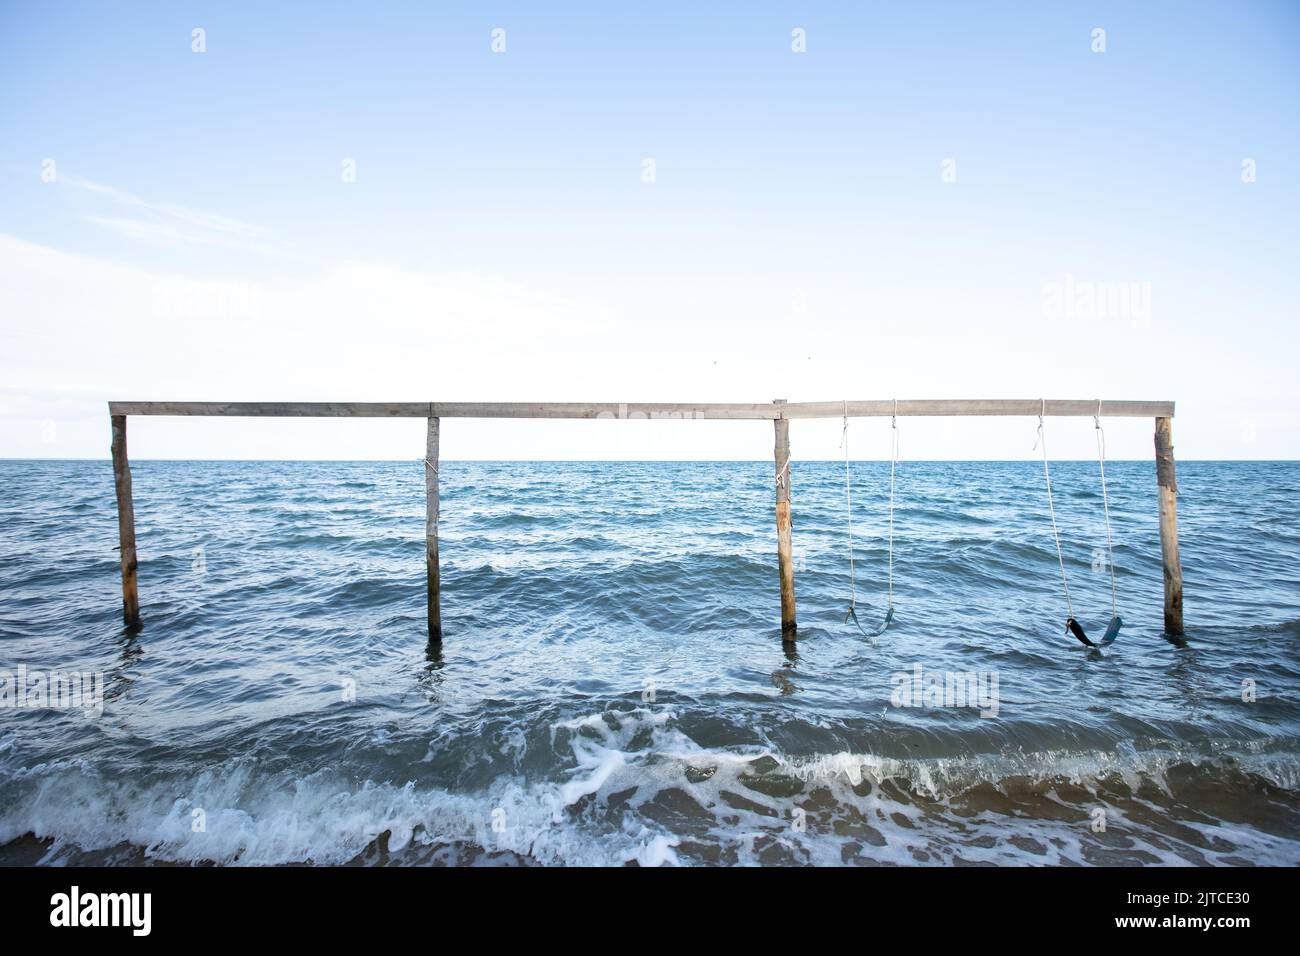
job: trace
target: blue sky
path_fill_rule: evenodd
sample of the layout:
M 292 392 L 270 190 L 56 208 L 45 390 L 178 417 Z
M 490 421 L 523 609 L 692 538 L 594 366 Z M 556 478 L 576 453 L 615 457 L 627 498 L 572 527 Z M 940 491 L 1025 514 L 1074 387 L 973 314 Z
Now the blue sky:
M 99 457 L 107 445 L 107 398 L 654 401 L 1033 396 L 1177 399 L 1181 457 L 1290 458 L 1300 453 L 1295 381 L 1300 135 L 1300 3 L 1262 3 L 740 4 L 714 7 L 505 4 L 3 4 L 0 8 L 0 372 L 0 456 Z M 454 423 L 445 436 L 448 457 L 767 457 L 772 437 L 759 426 L 650 424 L 595 438 L 587 423 Z M 171 457 L 418 457 L 420 423 L 146 421 L 133 430 L 133 455 Z M 1029 456 L 1031 422 L 915 422 L 907 451 L 917 458 Z M 834 457 L 839 423 L 799 426 L 796 456 Z M 1117 456 L 1148 457 L 1149 425 L 1126 421 L 1110 433 Z M 1055 453 L 1088 456 L 1091 422 L 1059 425 Z M 806 31 L 806 53 L 792 51 L 792 30 Z M 505 30 L 505 52 L 492 52 L 492 30 Z M 207 52 L 193 52 L 193 29 L 202 28 Z

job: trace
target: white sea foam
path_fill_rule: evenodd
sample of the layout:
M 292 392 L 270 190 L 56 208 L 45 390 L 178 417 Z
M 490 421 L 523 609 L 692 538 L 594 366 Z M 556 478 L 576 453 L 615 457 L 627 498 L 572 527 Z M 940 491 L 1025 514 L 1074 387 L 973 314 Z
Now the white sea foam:
M 480 793 L 460 793 L 389 782 L 357 781 L 329 768 L 302 776 L 264 773 L 251 762 L 236 760 L 180 779 L 107 778 L 85 759 L 15 769 L 22 796 L 0 811 L 0 845 L 29 833 L 52 840 L 51 861 L 72 850 L 97 851 L 128 844 L 155 860 L 260 865 L 297 862 L 342 863 L 371 852 L 385 832 L 387 852 L 397 860 L 426 861 L 434 848 L 457 847 L 547 864 L 813 863 L 1028 863 L 1097 862 L 1108 852 L 1127 860 L 1172 864 L 1199 862 L 1297 863 L 1300 842 L 1249 826 L 1173 812 L 1170 827 L 1151 827 L 1151 810 L 1170 818 L 1167 768 L 1187 761 L 1178 755 L 1131 752 L 1105 756 L 1065 753 L 958 760 L 901 760 L 845 752 L 791 760 L 762 748 L 706 750 L 677 729 L 673 709 L 597 712 L 552 726 L 555 746 L 572 757 L 563 777 L 539 782 L 508 774 Z M 1107 807 L 1107 836 L 1092 833 L 1086 813 L 1093 803 Z M 1164 794 L 1162 806 L 1132 795 L 1145 786 Z M 1071 782 L 1089 798 L 1066 797 L 1056 788 L 1061 780 Z M 985 806 L 967 799 L 981 785 L 992 794 Z M 1060 813 L 1026 812 L 1036 798 Z M 195 810 L 202 811 L 203 827 L 195 828 Z

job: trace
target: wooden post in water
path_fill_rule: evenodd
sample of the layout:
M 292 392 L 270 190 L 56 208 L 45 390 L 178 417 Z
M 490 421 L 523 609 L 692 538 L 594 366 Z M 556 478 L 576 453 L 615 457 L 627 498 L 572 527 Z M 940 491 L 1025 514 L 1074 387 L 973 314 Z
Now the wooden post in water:
M 118 515 L 120 561 L 121 565 L 124 623 L 130 627 L 139 626 L 140 620 L 137 575 L 137 555 L 132 492 L 132 484 L 127 450 L 126 415 L 111 415 L 112 441 L 111 445 Z
M 1164 628 L 1166 633 L 1176 636 L 1184 634 L 1183 619 L 1183 590 L 1177 531 L 1176 497 L 1177 493 L 1175 463 L 1171 432 L 1171 418 L 1158 416 L 1155 420 L 1156 473 L 1158 486 L 1160 527 L 1164 588 Z
M 795 640 L 797 633 L 791 521 L 789 420 L 783 414 L 775 420 L 776 516 L 778 543 L 778 557 L 781 599 L 781 619 L 782 639 L 787 642 Z M 775 405 L 784 405 L 786 400 L 775 400 Z
M 430 416 L 427 420 L 427 435 L 425 467 L 426 497 L 426 556 L 428 632 L 430 641 L 440 641 L 442 637 L 440 605 L 440 581 L 438 531 L 439 505 L 439 436 L 440 418 Z

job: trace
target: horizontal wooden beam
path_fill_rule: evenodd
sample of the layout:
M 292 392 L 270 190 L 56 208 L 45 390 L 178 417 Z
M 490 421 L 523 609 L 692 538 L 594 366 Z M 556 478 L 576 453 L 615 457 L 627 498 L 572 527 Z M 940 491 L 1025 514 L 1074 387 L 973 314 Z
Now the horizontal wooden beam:
M 896 400 L 847 401 L 847 414 L 851 417 L 887 417 L 896 414 L 900 417 L 987 417 L 1020 416 L 1080 417 L 1100 414 L 1104 417 L 1173 417 L 1175 403 L 1160 401 L 1099 401 L 1095 399 L 1066 400 L 1054 399 L 980 399 Z M 845 414 L 846 403 L 842 401 L 793 403 L 784 406 L 787 418 L 838 418 Z
M 115 415 L 194 416 L 257 417 L 401 417 L 430 418 L 430 403 L 382 403 L 360 402 L 329 403 L 270 402 L 109 402 L 110 412 Z
M 1174 417 L 1173 401 L 1117 401 L 1041 399 L 909 400 L 885 400 L 788 403 L 779 406 L 767 403 L 562 403 L 533 402 L 481 403 L 390 403 L 368 402 L 323 403 L 273 402 L 109 402 L 110 415 L 260 417 L 484 418 L 542 419 L 707 420 L 752 420 L 838 418 L 847 412 L 850 417 L 867 417 L 1036 416 L 1088 416 L 1160 418 Z
M 551 419 L 653 419 L 676 420 L 710 419 L 721 420 L 770 420 L 779 417 L 771 403 L 456 403 L 434 402 L 434 408 L 444 417 Z

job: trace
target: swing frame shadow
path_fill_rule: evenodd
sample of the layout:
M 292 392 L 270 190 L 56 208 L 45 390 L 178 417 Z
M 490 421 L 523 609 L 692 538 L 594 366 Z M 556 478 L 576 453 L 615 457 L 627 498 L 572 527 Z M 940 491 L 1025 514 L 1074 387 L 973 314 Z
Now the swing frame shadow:
M 439 505 L 439 438 L 441 418 L 581 419 L 610 420 L 772 420 L 775 428 L 776 511 L 782 640 L 794 642 L 797 632 L 790 507 L 790 422 L 796 419 L 882 417 L 1136 417 L 1153 419 L 1164 586 L 1164 629 L 1171 636 L 1183 635 L 1182 579 L 1177 536 L 1176 501 L 1177 490 L 1171 428 L 1175 402 L 1036 399 L 1004 399 L 876 400 L 790 403 L 781 398 L 770 403 L 700 403 L 396 402 L 191 402 L 109 401 L 113 463 L 118 516 L 124 623 L 132 629 L 141 626 L 134 507 L 127 443 L 128 416 L 422 418 L 427 420 L 425 463 L 426 491 L 426 580 L 429 640 L 442 640 L 438 529 Z

